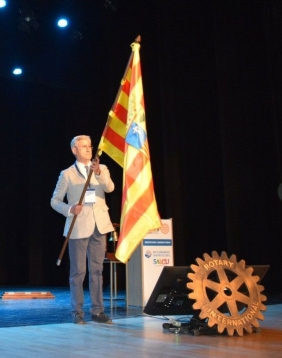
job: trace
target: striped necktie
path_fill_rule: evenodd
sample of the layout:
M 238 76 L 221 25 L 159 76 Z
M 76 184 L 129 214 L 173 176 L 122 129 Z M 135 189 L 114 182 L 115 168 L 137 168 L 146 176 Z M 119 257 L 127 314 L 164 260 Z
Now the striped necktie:
M 88 177 L 90 170 L 89 166 L 85 166 L 87 177 Z

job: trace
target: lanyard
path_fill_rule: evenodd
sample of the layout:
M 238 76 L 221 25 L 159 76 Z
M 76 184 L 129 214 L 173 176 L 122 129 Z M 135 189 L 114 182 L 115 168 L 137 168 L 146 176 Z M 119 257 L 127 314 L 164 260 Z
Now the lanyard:
M 74 164 L 79 174 L 81 175 L 86 179 L 88 178 L 84 177 L 86 176 L 82 174 L 78 167 L 76 163 Z
M 87 181 L 87 177 L 84 177 L 86 176 L 82 174 L 78 167 L 76 163 L 74 164 L 79 174 L 85 178 Z M 90 181 L 88 187 L 90 188 Z

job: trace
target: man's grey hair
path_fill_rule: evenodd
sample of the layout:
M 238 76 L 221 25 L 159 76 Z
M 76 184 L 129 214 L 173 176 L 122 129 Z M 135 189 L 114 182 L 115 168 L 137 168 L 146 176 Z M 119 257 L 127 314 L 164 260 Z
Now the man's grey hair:
M 77 142 L 77 141 L 84 140 L 88 140 L 91 144 L 91 140 L 90 136 L 86 135 L 80 135 L 78 136 L 77 136 L 72 139 L 70 144 L 71 148 L 75 147 L 75 146 Z

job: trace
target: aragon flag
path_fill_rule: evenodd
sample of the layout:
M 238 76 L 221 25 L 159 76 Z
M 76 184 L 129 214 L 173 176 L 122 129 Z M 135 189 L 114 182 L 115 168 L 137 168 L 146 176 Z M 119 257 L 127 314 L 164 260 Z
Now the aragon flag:
M 153 182 L 147 133 L 140 58 L 139 52 L 140 46 L 140 37 L 138 37 L 132 45 L 132 53 L 130 57 L 120 89 L 110 115 L 111 119 L 106 126 L 101 141 L 102 145 L 98 148 L 104 151 L 118 163 L 123 167 L 123 184 L 120 231 L 117 247 L 115 255 L 117 259 L 124 263 L 128 261 L 139 244 L 149 231 L 157 229 L 161 227 L 161 222 L 157 207 Z
M 132 53 L 129 60 L 118 92 L 113 105 L 109 113 L 107 122 L 100 141 L 98 148 L 98 155 L 101 155 L 103 151 L 110 156 L 114 160 L 123 168 L 124 162 L 124 146 L 127 129 L 128 100 L 129 96 L 130 85 L 131 71 L 131 67 L 133 52 Z

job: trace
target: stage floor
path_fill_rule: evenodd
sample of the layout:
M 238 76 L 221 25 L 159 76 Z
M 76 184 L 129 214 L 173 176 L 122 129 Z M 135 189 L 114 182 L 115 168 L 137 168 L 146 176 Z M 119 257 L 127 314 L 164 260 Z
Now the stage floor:
M 162 328 L 163 323 L 168 322 L 164 317 L 144 315 L 141 307 L 126 307 L 124 293 L 120 293 L 110 309 L 109 295 L 105 292 L 105 301 L 106 311 L 113 319 L 113 325 L 98 324 L 90 321 L 90 316 L 86 317 L 87 325 L 76 325 L 72 323 L 69 311 L 69 295 L 67 287 L 61 289 L 49 289 L 54 295 L 55 299 L 5 300 L 0 300 L 0 351 L 1 357 L 9 358 L 32 357 L 61 357 L 129 357 L 191 357 L 195 358 L 200 357 L 244 358 L 251 357 L 262 358 L 281 357 L 282 347 L 282 304 L 270 304 L 264 313 L 265 319 L 260 321 L 260 329 L 258 333 L 245 334 L 241 337 L 235 335 L 231 336 L 219 334 L 194 336 L 190 334 L 172 333 Z M 168 318 L 183 319 L 190 317 L 181 316 L 173 317 Z M 88 296 L 86 291 L 86 309 L 88 304 Z
M 35 287 L 37 288 L 28 287 L 16 288 L 0 287 L 0 296 L 4 292 L 49 292 L 56 297 L 53 299 L 34 299 L 10 300 L 0 299 L 0 327 L 9 327 L 35 325 L 40 325 L 62 323 L 72 323 L 72 318 L 70 312 L 70 295 L 68 287 L 55 288 L 49 287 Z M 118 318 L 133 317 L 139 314 L 142 314 L 142 307 L 127 307 L 125 298 L 126 294 L 124 290 L 117 293 L 117 298 L 112 300 L 112 309 L 110 306 L 110 294 L 109 290 L 104 290 L 104 298 L 105 312 L 114 319 Z M 91 319 L 89 310 L 90 308 L 90 301 L 89 292 L 86 288 L 84 291 L 85 295 L 85 320 L 90 321 Z

